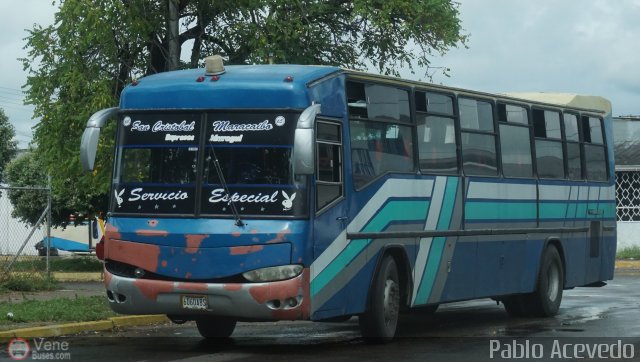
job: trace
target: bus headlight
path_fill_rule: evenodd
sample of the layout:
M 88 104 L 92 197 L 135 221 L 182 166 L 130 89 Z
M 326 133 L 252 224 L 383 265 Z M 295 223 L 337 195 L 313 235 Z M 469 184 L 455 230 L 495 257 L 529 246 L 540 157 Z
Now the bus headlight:
M 302 265 L 287 265 L 281 266 L 262 268 L 246 272 L 242 274 L 244 278 L 251 282 L 264 282 L 284 280 L 293 278 L 301 274 L 303 267 Z

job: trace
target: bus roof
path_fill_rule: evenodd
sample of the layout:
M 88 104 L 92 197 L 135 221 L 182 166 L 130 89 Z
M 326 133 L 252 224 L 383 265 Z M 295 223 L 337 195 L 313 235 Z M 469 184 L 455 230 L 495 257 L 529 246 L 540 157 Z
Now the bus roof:
M 547 103 L 565 107 L 585 109 L 598 111 L 607 114 L 611 114 L 612 110 L 611 102 L 603 97 L 597 96 L 593 96 L 565 93 L 528 92 L 523 92 L 521 93 L 504 93 L 509 97 L 532 101 Z
M 494 94 L 409 80 L 330 66 L 278 64 L 280 65 L 231 65 L 225 66 L 226 73 L 220 75 L 218 80 L 213 81 L 211 76 L 205 76 L 204 68 L 159 73 L 142 78 L 136 85 L 130 85 L 123 91 L 120 101 L 120 109 L 210 109 L 215 108 L 246 109 L 288 108 L 305 109 L 311 101 L 306 91 L 309 84 L 337 73 L 344 73 L 356 79 L 381 81 L 399 86 L 425 88 L 517 101 L 523 101 L 541 105 L 559 106 L 600 113 L 611 114 L 611 103 L 603 97 L 561 93 L 512 93 Z M 269 89 L 269 95 L 265 97 L 265 89 Z M 198 81 L 199 77 L 204 77 L 202 81 Z
M 308 106 L 309 100 L 306 90 L 307 84 L 341 70 L 341 68 L 326 66 L 278 65 L 230 65 L 225 67 L 226 72 L 220 75 L 217 81 L 212 80 L 212 76 L 205 76 L 204 68 L 161 73 L 142 78 L 136 85 L 130 85 L 122 92 L 120 109 L 175 109 L 242 108 L 298 108 L 303 109 Z M 269 95 L 265 97 L 265 89 L 269 89 Z M 198 81 L 198 77 L 204 77 L 203 81 Z

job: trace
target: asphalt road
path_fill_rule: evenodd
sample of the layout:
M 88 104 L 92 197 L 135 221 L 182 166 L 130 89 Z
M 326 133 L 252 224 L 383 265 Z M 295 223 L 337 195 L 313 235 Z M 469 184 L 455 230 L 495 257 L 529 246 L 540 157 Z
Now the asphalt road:
M 546 319 L 514 319 L 507 316 L 502 306 L 490 300 L 471 301 L 444 305 L 433 315 L 414 313 L 403 316 L 398 339 L 387 345 L 367 345 L 360 337 L 356 317 L 345 323 L 280 322 L 272 323 L 239 323 L 231 339 L 210 343 L 200 338 L 193 323 L 132 328 L 114 333 L 91 334 L 66 339 L 71 360 L 86 361 L 145 361 L 271 361 L 301 359 L 305 361 L 404 360 L 411 361 L 493 361 L 509 357 L 518 357 L 519 351 L 544 360 L 576 359 L 580 356 L 598 360 L 613 358 L 611 353 L 625 354 L 633 360 L 640 360 L 640 274 L 621 274 L 603 288 L 579 288 L 565 292 L 559 316 Z M 597 348 L 606 355 L 588 355 Z M 6 352 L 2 351 L 0 357 L 6 357 Z

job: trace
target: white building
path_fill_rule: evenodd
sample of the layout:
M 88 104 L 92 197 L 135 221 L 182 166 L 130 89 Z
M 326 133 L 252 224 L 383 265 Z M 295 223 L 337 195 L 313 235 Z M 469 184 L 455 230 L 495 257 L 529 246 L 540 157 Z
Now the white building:
M 640 246 L 640 116 L 613 117 L 614 138 L 617 210 L 618 250 L 633 246 Z

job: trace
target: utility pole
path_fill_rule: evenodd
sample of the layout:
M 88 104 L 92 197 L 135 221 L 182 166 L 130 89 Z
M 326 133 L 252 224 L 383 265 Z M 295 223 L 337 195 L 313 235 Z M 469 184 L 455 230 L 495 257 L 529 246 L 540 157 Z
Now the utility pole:
M 168 19 L 167 23 L 168 49 L 167 71 L 177 70 L 178 69 L 180 54 L 179 34 L 178 11 L 178 5 L 176 0 L 167 0 L 168 6 Z

